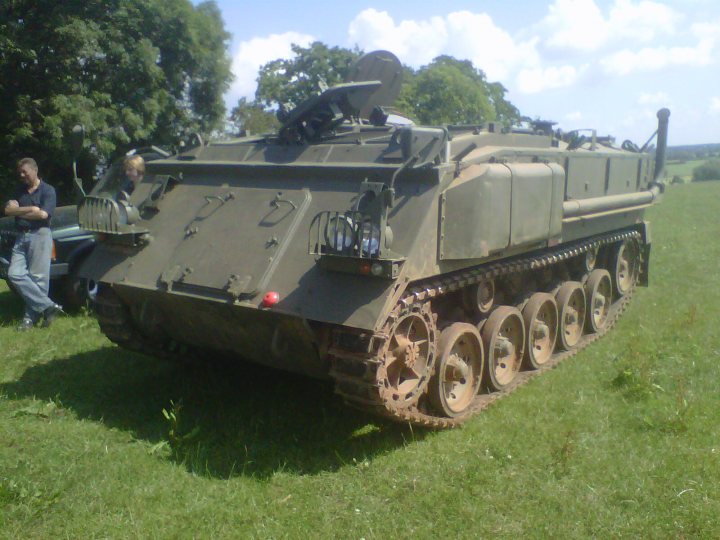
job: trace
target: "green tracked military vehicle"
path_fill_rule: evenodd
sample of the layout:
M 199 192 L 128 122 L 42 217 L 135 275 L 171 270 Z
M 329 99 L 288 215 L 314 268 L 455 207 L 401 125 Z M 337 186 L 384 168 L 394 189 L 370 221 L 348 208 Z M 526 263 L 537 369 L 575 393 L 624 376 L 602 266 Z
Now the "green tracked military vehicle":
M 148 163 L 146 176 L 130 197 L 116 195 L 118 180 L 110 177 L 79 208 L 81 226 L 98 234 L 98 244 L 82 270 L 101 285 L 96 306 L 102 332 L 121 346 L 161 356 L 191 351 L 212 351 L 311 376 L 333 379 L 337 394 L 348 404 L 398 420 L 433 427 L 454 427 L 532 376 L 550 368 L 610 329 L 638 284 L 647 285 L 651 229 L 642 214 L 663 192 L 657 180 L 664 161 L 669 111 L 660 110 L 655 156 L 629 143 L 617 149 L 608 138 L 559 135 L 541 123 L 524 130 L 502 130 L 498 125 L 428 127 L 390 122 L 385 109 L 397 95 L 403 70 L 394 55 L 380 51 L 361 58 L 350 82 L 327 89 L 292 110 L 278 113 L 282 126 L 277 134 L 197 145 L 180 154 Z

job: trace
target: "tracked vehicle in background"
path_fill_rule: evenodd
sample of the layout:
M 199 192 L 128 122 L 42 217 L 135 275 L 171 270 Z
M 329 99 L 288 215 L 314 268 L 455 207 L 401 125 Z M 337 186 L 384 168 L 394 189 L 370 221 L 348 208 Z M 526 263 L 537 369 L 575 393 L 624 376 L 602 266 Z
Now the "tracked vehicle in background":
M 627 142 L 619 149 L 601 137 L 561 137 L 546 125 L 524 130 L 502 130 L 498 125 L 429 127 L 390 123 L 385 109 L 399 92 L 402 67 L 394 56 L 381 50 L 361 58 L 349 83 L 334 86 L 279 116 L 283 125 L 277 134 L 197 145 L 181 154 L 148 163 L 146 177 L 128 199 L 99 188 L 79 208 L 81 226 L 98 234 L 98 244 L 82 271 L 101 285 L 95 307 L 102 331 L 120 346 L 158 356 L 193 353 L 210 360 L 215 352 L 315 377 L 330 377 L 345 403 L 397 420 L 432 427 L 456 426 L 536 373 L 544 371 L 608 331 L 638 286 L 648 284 L 650 229 L 642 214 L 663 192 L 658 180 L 664 161 L 669 111 L 660 110 L 655 157 Z

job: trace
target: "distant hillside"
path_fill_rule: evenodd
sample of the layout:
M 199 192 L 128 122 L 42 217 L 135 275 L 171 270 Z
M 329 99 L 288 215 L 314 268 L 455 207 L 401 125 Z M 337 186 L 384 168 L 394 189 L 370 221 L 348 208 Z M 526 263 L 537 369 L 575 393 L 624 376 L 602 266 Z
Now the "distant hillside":
M 685 145 L 668 147 L 666 156 L 668 160 L 678 160 L 683 161 L 713 157 L 720 157 L 720 143 L 715 143 L 711 144 Z

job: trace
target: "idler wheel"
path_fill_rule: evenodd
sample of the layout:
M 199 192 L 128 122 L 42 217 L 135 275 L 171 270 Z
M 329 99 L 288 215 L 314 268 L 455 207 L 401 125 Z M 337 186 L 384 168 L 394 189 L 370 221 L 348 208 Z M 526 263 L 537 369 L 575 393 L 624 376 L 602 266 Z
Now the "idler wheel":
M 558 290 L 555 296 L 558 310 L 558 334 L 557 343 L 559 347 L 565 350 L 569 350 L 577 344 L 582 336 L 586 311 L 585 294 L 581 283 L 573 281 L 567 281 Z
M 601 331 L 605 326 L 607 322 L 610 309 L 612 294 L 612 283 L 609 271 L 601 269 L 596 269 L 591 272 L 585 284 L 585 292 L 587 300 L 587 308 L 586 327 L 587 331 L 593 333 Z
M 521 365 L 525 343 L 525 329 L 522 315 L 517 308 L 508 306 L 498 306 L 482 326 L 481 335 L 487 359 L 487 372 L 489 385 L 495 390 L 504 390 L 515 378 Z
M 483 348 L 479 331 L 472 324 L 454 323 L 443 330 L 439 340 L 436 372 L 430 383 L 430 400 L 434 407 L 448 417 L 455 417 L 466 411 L 471 404 L 480 387 L 484 360 Z
M 640 267 L 640 249 L 636 240 L 632 239 L 628 239 L 616 245 L 611 253 L 610 262 L 610 270 L 614 288 L 618 297 L 621 297 L 628 293 L 634 286 L 638 279 Z
M 545 293 L 534 293 L 523 309 L 522 314 L 526 331 L 526 338 L 525 361 L 528 368 L 538 369 L 551 358 L 555 345 L 558 326 L 558 313 L 555 299 L 552 295 Z
M 436 327 L 428 305 L 422 308 L 404 311 L 388 319 L 385 331 L 389 337 L 385 342 L 378 355 L 381 363 L 378 367 L 376 377 L 381 398 L 397 407 L 405 407 L 413 405 L 427 386 L 431 375 L 436 349 Z

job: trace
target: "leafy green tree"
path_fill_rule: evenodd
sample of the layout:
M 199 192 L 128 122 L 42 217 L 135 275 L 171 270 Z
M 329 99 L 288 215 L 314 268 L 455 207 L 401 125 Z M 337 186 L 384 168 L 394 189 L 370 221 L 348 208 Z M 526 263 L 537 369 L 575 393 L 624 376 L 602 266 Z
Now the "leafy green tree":
M 306 48 L 292 44 L 292 50 L 295 55 L 292 59 L 280 59 L 269 62 L 260 68 L 256 96 L 256 101 L 269 108 L 284 104 L 297 105 L 318 92 L 322 85 L 332 86 L 344 82 L 354 61 L 361 55 L 360 51 L 337 47 L 330 47 L 320 42 L 315 42 Z
M 237 105 L 231 110 L 230 120 L 237 134 L 260 134 L 273 132 L 279 127 L 279 123 L 276 118 L 275 114 L 271 111 L 266 110 L 263 106 L 253 101 L 249 101 L 244 97 L 239 100 Z
M 699 181 L 720 180 L 720 160 L 713 159 L 693 169 L 692 178 L 694 182 Z
M 511 103 L 505 100 L 506 89 L 499 83 L 488 83 L 484 72 L 474 67 L 472 62 L 444 55 L 436 58 L 429 64 L 414 72 L 402 89 L 398 102 L 398 107 L 422 124 L 478 124 L 488 121 L 497 121 L 507 124 L 515 123 L 520 118 L 519 111 Z
M 95 161 L 111 158 L 134 146 L 150 143 L 172 145 L 190 131 L 210 132 L 222 123 L 225 111 L 222 97 L 231 79 L 230 62 L 225 49 L 230 36 L 225 30 L 217 4 L 213 0 L 193 6 L 190 0 L 5 0 L 0 6 L 0 128 L 0 177 L 14 177 L 14 161 L 25 154 L 38 157 L 43 175 L 57 184 L 69 183 L 71 157 L 69 135 L 73 124 L 82 123 L 88 132 L 87 149 L 80 163 L 82 176 L 91 176 Z
M 518 109 L 510 102 L 505 99 L 505 95 L 507 90 L 502 84 L 498 82 L 488 83 L 489 97 L 495 111 L 495 121 L 507 126 L 511 126 L 516 124 L 520 121 L 522 117 Z
M 404 82 L 394 109 L 422 124 L 477 124 L 494 120 L 510 126 L 521 118 L 518 109 L 505 99 L 506 89 L 499 83 L 488 82 L 484 73 L 467 60 L 458 60 L 449 56 L 438 56 L 432 63 L 417 70 L 404 66 Z M 294 105 L 317 93 L 322 83 L 331 86 L 345 81 L 353 63 L 361 55 L 361 51 L 328 46 L 317 41 L 306 48 L 293 45 L 295 56 L 291 59 L 279 59 L 268 63 L 260 69 L 255 103 L 262 104 L 267 110 L 287 103 Z

